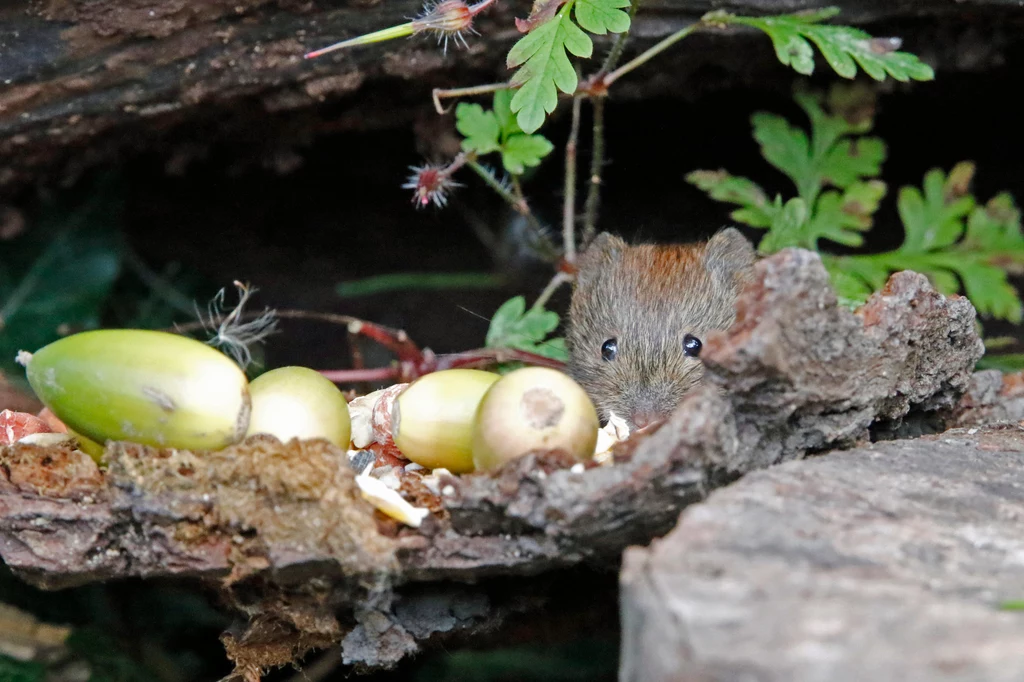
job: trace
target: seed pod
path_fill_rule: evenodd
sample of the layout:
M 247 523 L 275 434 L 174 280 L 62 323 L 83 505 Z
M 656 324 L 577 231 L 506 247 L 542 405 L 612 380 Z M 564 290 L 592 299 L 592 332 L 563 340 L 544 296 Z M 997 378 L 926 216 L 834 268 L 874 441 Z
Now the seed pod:
M 473 417 L 484 394 L 500 377 L 493 373 L 470 369 L 451 369 L 427 374 L 411 384 L 395 400 L 391 414 L 392 436 L 401 453 L 410 460 L 430 469 L 444 467 L 455 473 L 466 473 L 473 470 L 471 445 Z
M 128 440 L 152 446 L 189 449 L 219 449 L 239 440 L 245 432 L 249 419 L 250 403 L 246 377 L 230 358 L 199 341 L 170 333 L 142 330 L 98 330 L 78 333 L 54 342 L 33 354 L 19 353 L 19 361 L 26 366 L 28 379 L 40 400 L 73 431 L 102 444 L 109 440 Z
M 599 426 L 596 410 L 584 390 L 566 374 L 550 368 L 529 367 L 513 371 L 494 384 L 484 397 L 474 420 L 472 453 L 476 470 L 495 471 L 509 461 L 535 450 L 563 450 L 581 461 L 594 456 Z
M 270 434 L 285 442 L 293 438 L 323 438 L 344 449 L 348 449 L 351 430 L 351 422 L 347 403 L 342 393 L 332 382 L 316 371 L 305 367 L 289 366 L 268 371 L 252 381 L 249 386 L 252 403 L 252 412 L 246 436 L 261 433 Z

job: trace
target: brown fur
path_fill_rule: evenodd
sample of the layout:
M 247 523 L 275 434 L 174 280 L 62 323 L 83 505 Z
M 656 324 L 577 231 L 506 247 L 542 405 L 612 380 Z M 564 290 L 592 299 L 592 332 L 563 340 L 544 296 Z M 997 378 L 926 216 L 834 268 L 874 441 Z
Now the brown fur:
M 578 260 L 578 274 L 570 308 L 567 338 L 570 372 L 590 395 L 603 420 L 612 412 L 635 425 L 635 419 L 665 418 L 688 391 L 698 384 L 702 375 L 701 360 L 684 355 L 683 338 L 688 333 L 703 341 L 709 331 L 729 328 L 735 318 L 735 300 L 742 285 L 750 279 L 755 256 L 752 246 L 736 229 L 726 228 L 706 243 L 685 245 L 629 245 L 620 238 L 606 233 L 600 234 Z M 601 345 L 609 338 L 617 338 L 618 354 L 613 361 L 602 360 Z

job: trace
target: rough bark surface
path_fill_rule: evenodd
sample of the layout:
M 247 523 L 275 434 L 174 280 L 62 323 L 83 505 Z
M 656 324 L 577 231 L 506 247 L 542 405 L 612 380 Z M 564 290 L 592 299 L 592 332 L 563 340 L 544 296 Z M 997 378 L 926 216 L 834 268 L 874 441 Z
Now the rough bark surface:
M 1008 422 L 1019 422 L 1024 419 L 1024 372 L 1003 375 L 999 370 L 978 371 L 972 378 L 968 392 L 964 395 L 956 411 L 954 423 L 960 426 L 967 426 Z
M 485 631 L 530 602 L 489 587 L 488 577 L 526 576 L 585 563 L 616 563 L 623 549 L 669 531 L 682 508 L 739 475 L 782 461 L 867 440 L 873 423 L 895 424 L 916 414 L 950 410 L 966 390 L 983 347 L 974 330 L 974 310 L 966 298 L 939 296 L 921 275 L 900 272 L 856 314 L 839 307 L 817 254 L 789 249 L 758 263 L 756 280 L 741 296 L 735 328 L 706 340 L 703 354 L 710 382 L 689 396 L 668 423 L 647 438 L 625 443 L 614 464 L 569 471 L 555 452 L 529 455 L 492 476 L 470 475 L 445 480 L 438 505 L 447 513 L 430 517 L 421 529 L 395 529 L 357 495 L 345 453 L 323 442 L 281 444 L 259 437 L 217 453 L 158 451 L 120 442 L 108 446 L 109 469 L 103 474 L 81 452 L 16 445 L 0 450 L 0 555 L 13 570 L 34 584 L 51 588 L 126 576 L 198 577 L 216 583 L 251 622 L 249 632 L 227 638 L 228 652 L 241 667 L 260 668 L 289 661 L 305 649 L 344 639 L 344 660 L 370 667 L 391 665 L 436 636 Z M 421 583 L 474 583 L 422 596 Z
M 304 51 L 404 21 L 420 12 L 420 0 L 383 3 L 367 0 L 340 7 L 324 1 L 286 0 L 176 1 L 138 0 L 63 0 L 45 3 L 7 3 L 0 16 L 0 193 L 11 193 L 28 182 L 46 179 L 72 180 L 85 169 L 124 154 L 153 149 L 166 155 L 168 170 L 182 169 L 215 139 L 237 139 L 260 149 L 267 160 L 292 156 L 316 132 L 403 126 L 429 105 L 429 89 L 507 80 L 504 56 L 518 36 L 512 18 L 528 15 L 529 2 L 500 3 L 479 20 L 480 37 L 473 37 L 470 50 L 450 50 L 443 55 L 431 39 L 401 41 L 343 52 L 315 61 L 302 60 Z M 997 64 L 1024 24 L 1024 7 L 998 0 L 869 2 L 804 0 L 740 0 L 726 4 L 704 0 L 654 0 L 644 4 L 635 24 L 631 49 L 649 45 L 717 8 L 750 14 L 787 12 L 838 4 L 844 22 L 898 31 L 909 47 L 943 71 L 982 69 Z M 641 70 L 617 86 L 613 96 L 633 97 L 668 91 L 677 95 L 735 84 L 782 82 L 791 75 L 774 60 L 769 42 L 761 35 L 730 32 L 691 38 L 689 46 L 662 57 L 658 67 Z M 327 121 L 311 110 L 322 101 L 346 98 Z M 607 38 L 598 40 L 596 54 L 609 44 Z
M 649 548 L 627 550 L 622 575 L 623 644 L 620 677 L 624 682 L 694 681 L 817 682 L 928 680 L 932 682 L 999 682 L 1024 679 L 1024 618 L 999 606 L 1024 595 L 1024 541 L 1019 528 L 1024 509 L 1024 429 L 1008 426 L 956 430 L 920 439 L 885 443 L 778 466 L 748 476 L 684 512 L 676 529 Z

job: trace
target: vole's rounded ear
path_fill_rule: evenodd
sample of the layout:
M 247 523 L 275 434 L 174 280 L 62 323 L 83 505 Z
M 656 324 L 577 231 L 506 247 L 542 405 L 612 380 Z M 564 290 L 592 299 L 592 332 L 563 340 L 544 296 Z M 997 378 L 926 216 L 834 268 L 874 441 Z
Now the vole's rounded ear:
M 586 283 L 598 273 L 618 262 L 627 247 L 626 243 L 622 238 L 606 232 L 602 232 L 596 236 L 579 256 L 577 260 L 577 285 Z
M 715 234 L 707 243 L 704 256 L 704 265 L 713 278 L 727 283 L 739 285 L 750 279 L 756 256 L 753 246 L 737 229 L 730 227 L 722 230 Z

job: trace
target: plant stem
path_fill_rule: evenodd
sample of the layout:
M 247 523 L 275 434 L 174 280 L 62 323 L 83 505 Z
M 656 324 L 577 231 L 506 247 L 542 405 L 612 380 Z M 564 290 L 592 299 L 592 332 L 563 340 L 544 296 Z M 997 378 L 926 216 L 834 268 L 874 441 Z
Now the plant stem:
M 697 30 L 704 27 L 703 23 L 699 21 L 680 30 L 656 44 L 629 62 L 608 74 L 604 81 L 605 87 L 609 86 L 620 78 L 643 64 Z
M 432 290 L 447 290 L 492 289 L 505 285 L 505 278 L 499 274 L 484 272 L 398 272 L 369 277 L 365 279 L 343 282 L 336 285 L 335 290 L 339 297 L 346 298 L 358 297 L 405 290 L 427 291 Z
M 565 171 L 563 217 L 563 253 L 565 260 L 569 263 L 575 263 L 576 254 L 574 228 L 575 230 L 575 206 L 576 160 L 582 101 L 581 97 L 573 97 L 572 110 L 571 128 L 565 151 Z
M 592 238 L 595 232 L 600 202 L 601 177 L 604 163 L 604 98 L 591 98 L 593 109 L 593 126 L 590 171 L 589 183 L 584 212 L 584 224 L 581 237 L 581 244 L 586 245 Z
M 537 246 L 538 251 L 542 256 L 552 260 L 557 260 L 557 251 L 539 221 L 533 213 L 524 197 L 517 197 L 515 193 L 495 178 L 491 171 L 474 160 L 467 158 L 466 165 L 481 177 L 485 183 L 507 202 L 510 207 L 526 219 L 535 237 L 538 241 Z
M 485 94 L 507 89 L 511 86 L 508 82 L 502 82 L 475 86 L 448 89 L 436 88 L 432 91 L 432 99 L 435 106 L 435 110 L 442 115 L 449 111 L 441 105 L 441 99 L 447 98 Z
M 178 291 L 165 277 L 151 269 L 133 249 L 126 247 L 123 254 L 125 264 L 158 298 L 168 304 L 178 312 L 188 315 L 192 315 L 196 309 L 193 300 Z
M 316 370 L 323 376 L 333 382 L 344 384 L 357 384 L 371 382 L 383 382 L 388 381 L 393 382 L 399 377 L 399 367 L 385 367 L 383 368 L 337 370 Z
M 543 309 L 544 306 L 559 287 L 564 284 L 572 281 L 573 277 L 567 273 L 559 271 L 552 278 L 538 297 L 531 307 L 531 309 L 536 310 Z
M 626 30 L 618 35 L 615 42 L 606 57 L 595 77 L 595 79 L 601 78 L 615 68 L 624 50 L 630 31 Z M 631 26 L 640 4 L 640 0 L 633 0 L 630 5 L 629 16 Z
M 493 173 L 488 169 L 475 160 L 467 160 L 466 165 L 471 169 L 493 190 L 500 196 L 518 213 L 525 216 L 533 215 L 525 201 L 515 196 L 513 192 L 495 177 Z

